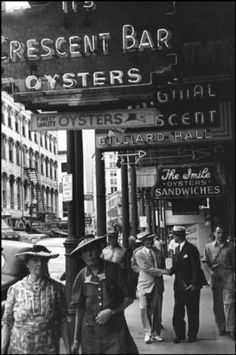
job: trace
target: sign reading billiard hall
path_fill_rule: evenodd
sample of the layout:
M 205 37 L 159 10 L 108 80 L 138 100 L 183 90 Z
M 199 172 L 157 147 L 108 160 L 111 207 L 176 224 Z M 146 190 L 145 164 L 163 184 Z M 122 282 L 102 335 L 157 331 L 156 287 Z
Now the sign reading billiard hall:
M 102 89 L 152 85 L 152 73 L 158 73 L 171 69 L 177 62 L 177 57 L 174 49 L 175 45 L 175 27 L 173 18 L 174 12 L 173 2 L 169 1 L 165 2 L 92 2 L 77 2 L 77 7 L 76 13 L 73 7 L 76 2 L 66 2 L 67 11 L 61 7 L 61 2 L 48 2 L 43 7 L 28 9 L 14 14 L 5 12 L 2 17 L 2 52 L 3 80 L 11 79 L 12 86 L 16 88 L 15 95 L 29 93 L 36 97 L 43 92 L 52 94 L 57 91 L 61 93 L 79 93 L 86 89 L 100 91 L 102 96 Z M 91 6 L 91 12 L 88 3 L 93 3 L 97 6 Z
M 208 197 L 219 196 L 222 192 L 222 186 L 218 183 L 216 175 L 215 168 L 213 164 L 209 163 L 210 164 L 198 165 L 194 165 L 194 164 L 182 166 L 177 166 L 175 165 L 159 167 L 158 170 L 158 180 L 157 184 L 154 188 L 154 198 L 163 199 L 168 199 L 190 197 Z

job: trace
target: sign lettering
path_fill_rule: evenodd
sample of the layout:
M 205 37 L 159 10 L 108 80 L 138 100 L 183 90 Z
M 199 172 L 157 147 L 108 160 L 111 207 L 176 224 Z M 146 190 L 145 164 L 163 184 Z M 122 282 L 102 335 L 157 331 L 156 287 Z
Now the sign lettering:
M 222 186 L 218 183 L 215 171 L 214 165 L 210 164 L 206 165 L 196 165 L 192 164 L 191 166 L 174 166 L 158 167 L 158 182 L 154 189 L 154 198 L 167 199 L 189 197 L 208 197 L 219 196 L 222 192 Z

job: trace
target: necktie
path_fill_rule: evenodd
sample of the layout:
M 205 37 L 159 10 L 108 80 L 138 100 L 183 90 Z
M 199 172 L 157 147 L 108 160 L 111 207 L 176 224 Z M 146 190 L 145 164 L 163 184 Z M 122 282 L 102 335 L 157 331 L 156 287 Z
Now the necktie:
M 180 253 L 180 245 L 177 247 L 176 247 L 175 251 L 176 257 L 178 257 Z
M 149 253 L 151 261 L 153 266 L 155 266 L 154 257 L 152 253 L 151 249 L 149 249 Z

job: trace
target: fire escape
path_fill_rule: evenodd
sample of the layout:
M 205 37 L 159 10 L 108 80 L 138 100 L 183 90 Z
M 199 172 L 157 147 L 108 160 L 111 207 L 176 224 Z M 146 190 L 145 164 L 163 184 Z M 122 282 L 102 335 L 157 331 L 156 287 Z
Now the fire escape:
M 29 179 L 33 186 L 32 195 L 32 201 L 34 200 L 38 201 L 37 202 L 34 209 L 33 207 L 34 212 L 35 211 L 37 218 L 38 218 L 44 214 L 45 212 L 45 208 L 42 193 L 41 188 L 36 170 L 35 168 L 25 168 L 25 170 Z

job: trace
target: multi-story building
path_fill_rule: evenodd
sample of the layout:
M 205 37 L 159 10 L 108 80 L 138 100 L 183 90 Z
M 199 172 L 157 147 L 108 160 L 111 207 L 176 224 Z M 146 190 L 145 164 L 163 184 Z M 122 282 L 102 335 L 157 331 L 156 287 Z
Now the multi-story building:
M 1 158 L 2 162 L 1 183 L 1 195 L 2 218 L 7 219 L 8 223 L 14 227 L 18 227 L 18 224 L 23 221 L 24 217 L 27 219 L 37 217 L 39 214 L 58 215 L 58 176 L 57 133 L 51 132 L 32 132 L 30 128 L 31 112 L 26 110 L 22 104 L 15 103 L 12 97 L 5 92 L 2 92 L 1 130 Z

